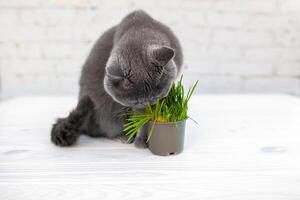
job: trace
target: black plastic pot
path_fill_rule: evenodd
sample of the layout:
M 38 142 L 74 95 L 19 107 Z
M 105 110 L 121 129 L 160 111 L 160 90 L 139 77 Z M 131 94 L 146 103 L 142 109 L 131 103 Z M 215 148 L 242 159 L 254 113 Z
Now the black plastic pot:
M 186 120 L 182 121 L 175 122 L 159 123 L 155 123 L 152 134 L 149 140 L 148 145 L 151 152 L 156 155 L 165 156 L 177 154 L 181 153 L 183 151 L 184 143 L 185 128 Z M 153 124 L 152 122 L 149 122 L 148 126 L 149 132 Z M 178 125 L 176 128 L 176 124 Z

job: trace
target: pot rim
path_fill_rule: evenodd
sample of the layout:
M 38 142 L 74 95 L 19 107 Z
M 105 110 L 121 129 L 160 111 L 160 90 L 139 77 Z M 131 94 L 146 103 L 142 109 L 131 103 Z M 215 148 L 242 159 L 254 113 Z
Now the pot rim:
M 183 120 L 174 122 L 155 122 L 155 125 L 166 125 L 179 123 L 183 123 L 187 121 L 187 119 Z M 154 122 L 152 120 L 148 122 L 152 124 Z

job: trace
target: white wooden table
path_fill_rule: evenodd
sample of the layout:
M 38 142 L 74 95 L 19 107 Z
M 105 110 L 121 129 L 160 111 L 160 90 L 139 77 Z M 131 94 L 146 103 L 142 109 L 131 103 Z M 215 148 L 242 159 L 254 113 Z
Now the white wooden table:
M 54 146 L 50 141 L 50 128 L 55 118 L 65 116 L 76 103 L 76 99 L 69 97 L 34 97 L 18 98 L 0 103 L 0 200 L 43 200 L 52 199 L 71 200 L 82 199 L 87 200 L 98 199 L 160 199 L 185 199 L 260 200 L 300 200 L 300 98 L 284 95 L 207 95 L 194 97 L 190 105 L 190 116 L 199 122 L 199 126 L 189 121 L 187 127 L 185 149 L 183 153 L 179 155 L 167 157 L 154 156 L 147 150 L 136 149 L 133 146 L 105 139 L 80 136 L 78 143 L 74 147 L 64 148 Z

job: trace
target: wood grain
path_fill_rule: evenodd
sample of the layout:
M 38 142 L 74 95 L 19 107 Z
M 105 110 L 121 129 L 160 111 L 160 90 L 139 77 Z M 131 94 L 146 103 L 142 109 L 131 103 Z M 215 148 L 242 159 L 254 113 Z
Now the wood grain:
M 60 148 L 51 144 L 49 134 L 51 125 L 56 117 L 64 117 L 76 103 L 76 99 L 71 97 L 29 97 L 14 99 L 0 103 L 0 199 L 11 200 L 26 199 L 30 200 L 45 199 L 178 199 L 213 199 L 236 200 L 246 199 L 279 200 L 300 200 L 300 98 L 284 95 L 205 95 L 192 98 L 189 115 L 198 122 L 198 126 L 190 120 L 187 125 L 185 147 L 183 154 L 167 157 L 154 156 L 147 150 L 136 149 L 133 146 L 102 138 L 90 138 L 82 135 L 75 146 L 68 148 Z

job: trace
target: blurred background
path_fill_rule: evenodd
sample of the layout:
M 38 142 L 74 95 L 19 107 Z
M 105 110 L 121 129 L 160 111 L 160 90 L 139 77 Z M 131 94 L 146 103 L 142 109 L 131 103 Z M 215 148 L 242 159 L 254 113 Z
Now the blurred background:
M 171 0 L 167 1 L 159 0 L 46 0 L 0 0 L 0 95 L 2 99 L 26 95 L 77 95 L 80 70 L 93 44 L 104 31 L 117 23 L 127 14 L 136 9 L 143 9 L 155 18 L 170 26 L 180 40 L 184 49 L 185 61 L 185 84 L 189 85 L 196 80 L 200 82 L 197 93 L 279 93 L 300 94 L 300 0 Z

